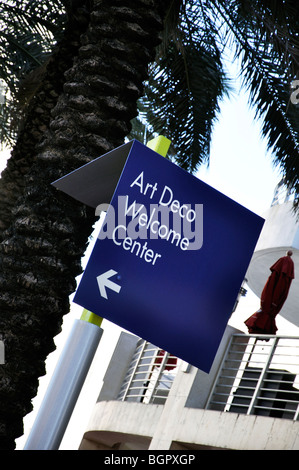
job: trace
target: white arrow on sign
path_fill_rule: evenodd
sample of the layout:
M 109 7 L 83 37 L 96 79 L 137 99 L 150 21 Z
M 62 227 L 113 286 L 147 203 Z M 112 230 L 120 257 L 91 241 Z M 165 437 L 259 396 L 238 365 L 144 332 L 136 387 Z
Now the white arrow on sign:
M 106 272 L 98 276 L 97 275 L 97 280 L 100 292 L 100 295 L 105 298 L 108 299 L 107 293 L 106 292 L 106 288 L 109 288 L 117 293 L 119 293 L 121 288 L 121 286 L 110 280 L 110 276 L 111 277 L 118 273 L 115 270 L 111 269 Z

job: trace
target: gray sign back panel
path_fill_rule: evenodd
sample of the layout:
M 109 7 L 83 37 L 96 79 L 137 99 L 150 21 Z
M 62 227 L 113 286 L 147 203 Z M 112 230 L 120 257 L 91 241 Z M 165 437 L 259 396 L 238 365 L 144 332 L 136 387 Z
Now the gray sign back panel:
M 100 204 L 105 203 L 109 204 L 112 198 L 116 187 L 124 167 L 134 141 L 131 141 L 96 159 L 61 178 L 53 182 L 52 185 L 75 199 L 89 206 L 95 208 Z

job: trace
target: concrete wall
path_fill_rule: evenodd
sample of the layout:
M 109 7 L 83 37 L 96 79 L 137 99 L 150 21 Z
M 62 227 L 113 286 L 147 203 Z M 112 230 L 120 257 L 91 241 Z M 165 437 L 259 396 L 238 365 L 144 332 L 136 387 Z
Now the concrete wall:
M 125 376 L 127 372 L 139 338 L 126 332 L 121 332 L 119 338 L 103 380 L 103 384 L 97 401 L 112 400 L 116 400 Z
M 142 449 L 146 450 L 191 449 L 223 449 L 246 450 L 299 450 L 299 421 L 294 421 L 267 417 L 189 408 L 184 406 L 187 392 L 191 387 L 196 374 L 196 369 L 192 368 L 189 373 L 179 372 L 177 383 L 172 388 L 165 406 L 137 403 L 113 401 L 97 403 L 91 420 L 86 431 L 80 449 Z

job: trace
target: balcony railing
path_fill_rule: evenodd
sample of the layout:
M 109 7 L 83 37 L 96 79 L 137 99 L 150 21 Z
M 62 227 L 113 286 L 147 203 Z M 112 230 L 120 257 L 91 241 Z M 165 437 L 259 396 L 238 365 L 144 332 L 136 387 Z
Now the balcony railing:
M 177 370 L 177 358 L 149 343 L 141 339 L 137 342 L 137 346 L 117 399 L 123 401 L 130 401 L 146 403 L 164 404 L 166 400 Z
M 277 417 L 288 419 L 297 420 L 299 411 L 299 337 L 278 336 L 244 335 L 232 335 L 230 343 L 221 365 L 208 401 L 206 409 L 231 412 Z

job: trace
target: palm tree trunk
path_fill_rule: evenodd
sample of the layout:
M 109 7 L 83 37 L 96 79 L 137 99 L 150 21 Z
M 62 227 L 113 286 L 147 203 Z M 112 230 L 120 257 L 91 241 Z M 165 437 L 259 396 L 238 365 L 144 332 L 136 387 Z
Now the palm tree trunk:
M 49 125 L 51 117 L 51 112 L 56 104 L 57 100 L 63 89 L 65 71 L 71 67 L 74 55 L 76 55 L 80 44 L 80 36 L 86 30 L 90 14 L 82 1 L 79 6 L 72 2 L 67 13 L 69 19 L 63 37 L 56 47 L 52 55 L 46 63 L 28 75 L 19 86 L 19 102 L 15 105 L 19 116 L 17 125 L 20 127 L 16 144 L 13 149 L 10 157 L 0 179 L 0 242 L 3 238 L 3 233 L 9 226 L 12 220 L 13 209 L 18 199 L 22 194 L 25 182 L 24 177 L 32 166 L 36 156 L 36 147 Z
M 39 376 L 44 375 L 44 363 L 48 354 L 55 348 L 53 338 L 60 330 L 63 317 L 69 310 L 69 296 L 76 287 L 75 278 L 81 271 L 81 260 L 95 219 L 92 211 L 63 194 L 55 192 L 50 183 L 61 176 L 121 144 L 130 129 L 130 121 L 137 113 L 136 101 L 143 94 L 143 82 L 146 78 L 148 63 L 153 60 L 163 20 L 169 1 L 153 0 L 99 0 L 94 2 L 88 29 L 81 39 L 81 46 L 73 65 L 65 75 L 64 91 L 59 97 L 48 129 L 39 145 L 39 151 L 34 158 L 34 163 L 26 177 L 23 197 L 19 199 L 10 228 L 0 246 L 1 273 L 0 278 L 0 306 L 1 310 L 0 329 L 5 345 L 6 362 L 0 372 L 0 449 L 12 449 L 16 438 L 22 434 L 22 419 L 31 409 L 31 400 L 36 394 Z

